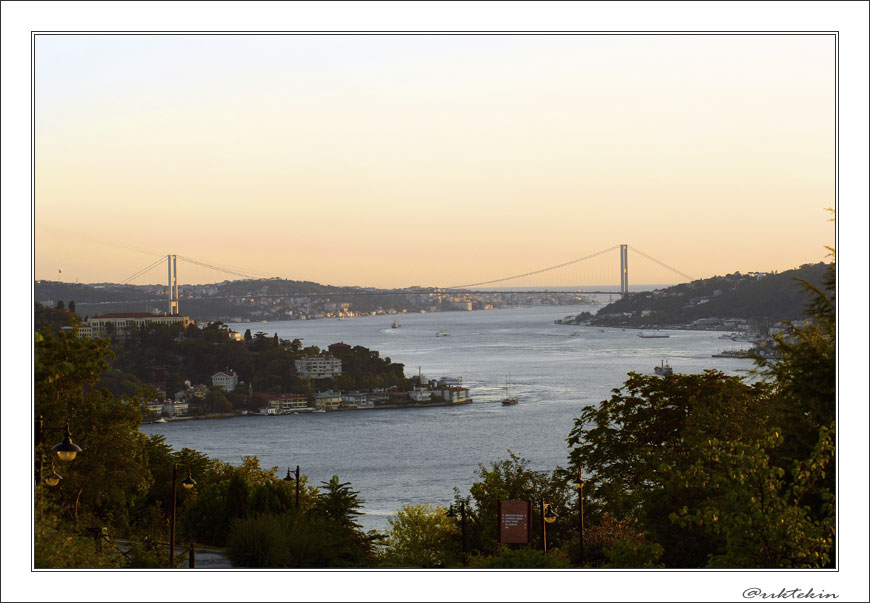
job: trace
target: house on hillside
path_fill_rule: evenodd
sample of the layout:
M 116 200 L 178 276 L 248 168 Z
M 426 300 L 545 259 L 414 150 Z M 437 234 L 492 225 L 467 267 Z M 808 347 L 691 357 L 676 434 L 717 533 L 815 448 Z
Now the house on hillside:
M 227 371 L 221 371 L 212 375 L 211 379 L 214 386 L 220 387 L 227 392 L 232 392 L 237 386 L 239 381 L 237 373 L 230 369 L 225 370 Z

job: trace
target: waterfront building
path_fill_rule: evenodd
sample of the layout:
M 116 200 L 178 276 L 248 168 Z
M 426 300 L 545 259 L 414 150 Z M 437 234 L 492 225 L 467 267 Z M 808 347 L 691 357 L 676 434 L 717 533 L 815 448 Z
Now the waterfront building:
M 417 402 L 426 402 L 431 401 L 432 391 L 422 388 L 414 388 L 412 391 L 408 392 L 408 396 L 412 401 Z
M 282 394 L 270 396 L 268 403 L 268 408 L 275 408 L 280 413 L 297 411 L 308 407 L 308 400 L 306 396 L 302 394 Z
M 315 407 L 319 409 L 330 410 L 338 409 L 341 405 L 342 401 L 342 394 L 330 390 L 328 391 L 316 393 L 314 397 L 315 398 L 314 403 Z
M 450 387 L 441 387 L 432 391 L 432 395 L 433 395 L 443 400 L 454 404 L 463 403 L 467 403 L 471 401 L 468 388 L 456 386 Z

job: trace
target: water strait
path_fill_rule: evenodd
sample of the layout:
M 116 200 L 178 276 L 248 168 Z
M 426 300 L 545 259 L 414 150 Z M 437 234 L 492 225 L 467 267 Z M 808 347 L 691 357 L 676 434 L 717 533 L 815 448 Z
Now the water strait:
M 754 365 L 749 359 L 712 357 L 716 352 L 739 347 L 716 331 L 670 330 L 668 338 L 640 338 L 636 329 L 586 327 L 554 324 L 554 320 L 583 311 L 595 311 L 595 306 L 537 306 L 488 311 L 427 313 L 338 319 L 231 324 L 229 328 L 288 339 L 301 338 L 303 345 L 324 348 L 337 342 L 364 346 L 405 365 L 406 375 L 422 374 L 426 378 L 461 377 L 474 402 L 467 406 L 364 410 L 276 416 L 241 416 L 227 419 L 197 420 L 142 425 L 143 434 L 161 433 L 177 451 L 186 446 L 223 461 L 239 464 L 244 456 L 258 456 L 263 467 L 279 466 L 279 476 L 298 464 L 313 486 L 337 476 L 360 493 L 364 514 L 358 519 L 365 529 L 387 530 L 389 517 L 405 504 L 450 505 L 454 488 L 467 495 L 479 467 L 506 458 L 508 449 L 529 461 L 534 470 L 551 471 L 557 466 L 566 466 L 569 451 L 565 440 L 581 410 L 606 398 L 625 381 L 628 371 L 654 375 L 654 367 L 666 360 L 676 373 L 696 373 L 715 368 L 727 374 L 745 376 Z M 500 404 L 510 374 L 510 394 L 519 400 L 515 407 Z M 393 320 L 402 326 L 392 329 Z

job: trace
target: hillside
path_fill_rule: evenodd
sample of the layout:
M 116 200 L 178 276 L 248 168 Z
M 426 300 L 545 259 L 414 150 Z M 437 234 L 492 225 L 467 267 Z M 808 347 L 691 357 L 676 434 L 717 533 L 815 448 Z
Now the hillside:
M 596 316 L 584 315 L 571 322 L 587 322 L 599 326 L 657 327 L 687 325 L 702 319 L 740 319 L 757 323 L 759 328 L 783 320 L 796 320 L 801 318 L 806 307 L 806 296 L 798 280 L 802 279 L 819 286 L 828 264 L 823 263 L 803 265 L 799 268 L 779 273 L 757 274 L 744 274 L 736 273 L 699 280 L 653 291 L 633 293 L 600 309 Z

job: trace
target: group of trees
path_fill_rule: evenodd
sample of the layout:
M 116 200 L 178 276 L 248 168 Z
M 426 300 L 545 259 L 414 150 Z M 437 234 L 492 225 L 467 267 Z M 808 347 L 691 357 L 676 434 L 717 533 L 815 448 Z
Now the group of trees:
M 139 432 L 140 400 L 134 394 L 119 398 L 100 385 L 116 355 L 130 353 L 103 340 L 81 340 L 47 325 L 35 335 L 35 410 L 49 426 L 68 424 L 83 452 L 75 461 L 56 468 L 64 475 L 60 488 L 36 483 L 36 565 L 61 568 L 76 562 L 91 567 L 157 564 L 155 556 L 133 555 L 133 561 L 84 548 L 80 536 L 82 527 L 108 526 L 112 535 L 154 542 L 167 536 L 172 464 L 191 471 L 198 483 L 194 491 L 179 490 L 179 539 L 226 547 L 235 564 L 245 567 L 508 567 L 824 568 L 834 566 L 835 343 L 835 269 L 831 263 L 820 286 L 804 281 L 811 323 L 777 337 L 778 360 L 758 358 L 755 378 L 747 380 L 716 372 L 659 377 L 633 374 L 605 400 L 582 411 L 568 435 L 569 466 L 546 472 L 532 470 L 529 462 L 508 451 L 508 458 L 478 468 L 478 478 L 466 496 L 455 490 L 453 507 L 463 516 L 431 505 L 406 506 L 392 519 L 387 534 L 364 533 L 356 519 L 362 503 L 357 492 L 336 477 L 314 488 L 303 475 L 298 488 L 250 457 L 236 467 L 189 449 L 174 452 L 158 435 L 147 438 Z M 213 361 L 219 358 L 241 368 L 246 357 L 255 367 L 275 366 L 299 354 L 320 351 L 259 333 L 231 343 L 219 325 L 186 333 L 182 342 L 169 333 L 146 332 L 130 345 L 139 352 L 166 345 L 163 358 L 178 354 L 180 366 L 185 366 L 184 346 L 193 346 Z M 550 551 L 543 554 L 538 513 L 533 513 L 532 543 L 514 549 L 496 542 L 496 506 L 499 499 L 546 501 L 559 519 L 546 530 Z M 398 379 L 401 367 L 360 346 L 340 352 L 351 371 Z M 585 477 L 585 547 L 580 550 L 577 493 L 571 482 L 581 469 Z M 35 452 L 47 465 L 49 452 L 44 446 Z
M 396 387 L 401 390 L 411 389 L 411 382 L 404 374 L 404 365 L 379 356 L 379 352 L 360 346 L 341 348 L 334 354 L 342 360 L 342 375 L 332 378 L 307 379 L 297 376 L 295 361 L 303 356 L 318 356 L 330 353 L 315 346 L 303 347 L 300 339 L 288 340 L 258 332 L 253 334 L 247 330 L 242 341 L 231 339 L 227 326 L 216 322 L 201 326 L 193 324 L 185 329 L 179 326 L 153 325 L 138 330 L 124 337 L 113 335 L 109 337 L 111 353 L 99 379 L 99 386 L 106 389 L 116 397 L 127 398 L 156 395 L 153 384 L 162 383 L 170 396 L 185 388 L 185 380 L 195 384 L 210 384 L 211 376 L 219 370 L 233 369 L 245 385 L 234 392 L 211 391 L 200 405 L 204 412 L 224 412 L 245 408 L 257 408 L 258 402 L 251 398 L 250 389 L 255 393 L 296 393 L 311 396 L 318 391 L 330 388 L 344 390 Z M 35 307 L 35 322 L 38 332 L 44 328 L 56 336 L 62 327 L 76 325 L 79 321 L 74 312 L 60 307 L 48 308 L 36 302 Z
M 780 320 L 797 320 L 801 315 L 805 305 L 805 295 L 793 284 L 798 280 L 819 287 L 832 264 L 819 263 L 804 265 L 795 269 L 759 277 L 737 273 L 697 280 L 655 291 L 647 291 L 631 293 L 601 308 L 595 316 L 589 315 L 582 320 L 590 320 L 592 325 L 609 326 L 675 325 L 687 324 L 697 319 L 715 317 L 741 318 L 755 321 L 759 328 L 764 327 L 766 319 L 770 325 Z M 696 303 L 703 298 L 707 299 L 706 303 Z

